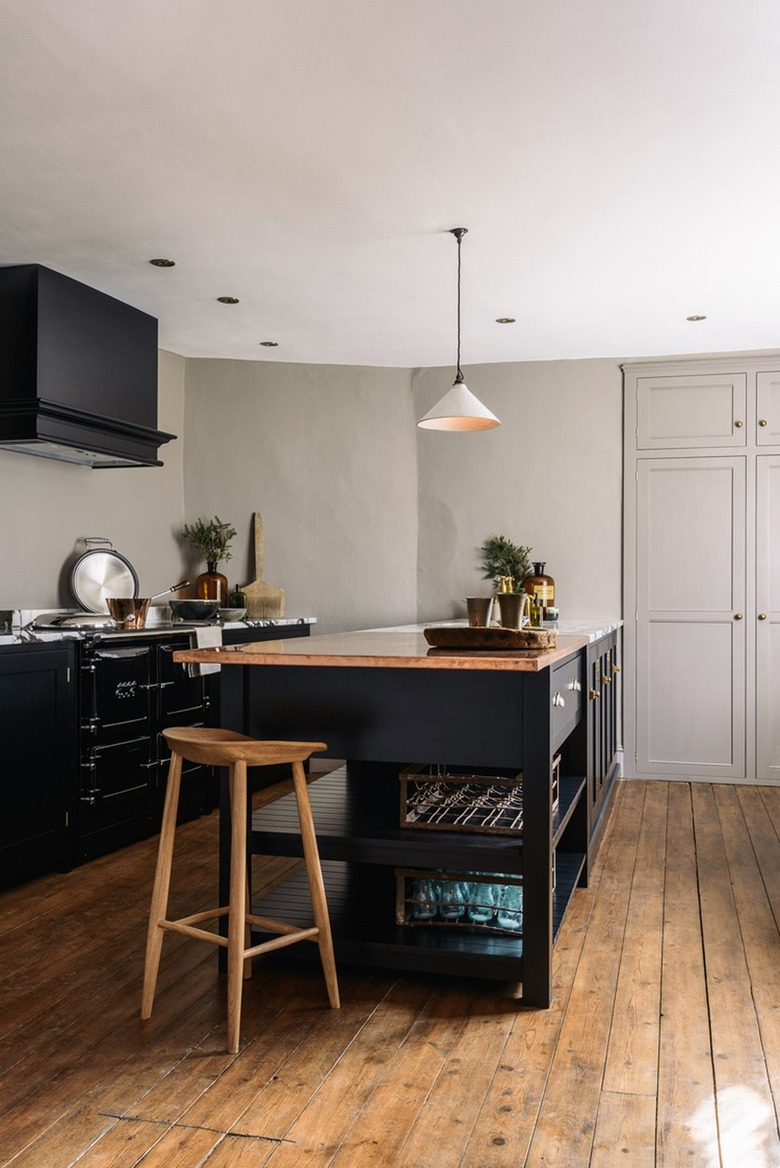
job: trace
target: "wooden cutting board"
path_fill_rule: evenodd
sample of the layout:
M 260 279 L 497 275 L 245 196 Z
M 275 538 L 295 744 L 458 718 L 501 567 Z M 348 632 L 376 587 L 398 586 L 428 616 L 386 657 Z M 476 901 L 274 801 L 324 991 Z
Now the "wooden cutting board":
M 264 582 L 264 536 L 262 515 L 255 512 L 253 517 L 254 535 L 254 554 L 256 579 L 242 588 L 247 598 L 247 618 L 252 620 L 261 619 L 273 619 L 283 617 L 285 610 L 285 594 L 283 589 L 270 586 Z

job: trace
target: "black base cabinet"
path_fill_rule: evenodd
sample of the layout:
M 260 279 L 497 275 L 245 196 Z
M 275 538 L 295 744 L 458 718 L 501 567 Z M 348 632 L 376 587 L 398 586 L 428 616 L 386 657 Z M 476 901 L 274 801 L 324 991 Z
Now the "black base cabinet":
M 586 650 L 588 688 L 588 783 L 589 829 L 592 845 L 597 844 L 606 821 L 608 808 L 613 795 L 619 770 L 618 749 L 619 715 L 619 689 L 618 632 L 615 631 L 589 645 Z
M 52 868 L 66 872 L 71 867 L 74 831 L 76 735 L 76 671 L 74 645 L 65 643 L 54 645 L 16 645 L 0 647 L 0 756 L 2 760 L 2 814 L 0 818 L 0 886 L 5 887 Z

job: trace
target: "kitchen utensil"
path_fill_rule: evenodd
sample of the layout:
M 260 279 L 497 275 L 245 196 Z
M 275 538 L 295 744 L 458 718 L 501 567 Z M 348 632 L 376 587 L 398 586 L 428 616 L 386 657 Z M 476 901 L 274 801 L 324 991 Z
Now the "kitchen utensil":
M 90 550 L 80 556 L 72 566 L 69 579 L 70 590 L 79 607 L 87 612 L 105 614 L 108 610 L 107 597 L 137 597 L 139 588 L 138 576 L 132 564 L 123 556 L 114 550 L 112 542 L 104 537 L 85 537 L 84 542 Z
M 117 626 L 123 629 L 144 629 L 150 604 L 150 598 L 123 598 L 110 597 L 105 600 L 110 614 L 116 622 Z
M 184 580 L 173 586 L 171 586 L 159 593 L 152 596 L 150 600 L 156 599 L 160 597 L 179 590 L 184 587 L 189 586 L 190 582 L 189 580 Z
M 267 585 L 263 579 L 264 565 L 264 543 L 263 522 L 261 513 L 254 513 L 253 520 L 255 564 L 256 579 L 242 588 L 247 597 L 247 614 L 250 619 L 270 619 L 283 617 L 285 609 L 285 590 Z
M 206 620 L 216 616 L 220 606 L 218 600 L 206 600 L 185 599 L 169 601 L 174 620 L 184 621 L 189 620 Z

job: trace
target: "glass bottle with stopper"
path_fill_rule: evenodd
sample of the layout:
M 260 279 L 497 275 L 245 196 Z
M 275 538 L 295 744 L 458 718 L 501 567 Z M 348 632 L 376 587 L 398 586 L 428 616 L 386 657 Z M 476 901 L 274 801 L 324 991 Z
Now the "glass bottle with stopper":
M 529 596 L 536 600 L 541 610 L 541 619 L 544 619 L 547 609 L 555 606 L 555 583 L 553 578 L 545 572 L 545 562 L 532 562 L 533 574 L 525 579 L 522 586 Z

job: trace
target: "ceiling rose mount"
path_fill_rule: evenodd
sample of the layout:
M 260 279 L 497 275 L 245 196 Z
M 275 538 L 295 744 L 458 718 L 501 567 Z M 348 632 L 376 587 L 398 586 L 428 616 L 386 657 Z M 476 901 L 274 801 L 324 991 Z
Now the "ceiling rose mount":
M 457 242 L 458 250 L 457 279 L 457 351 L 455 380 L 451 389 L 417 424 L 419 428 L 465 432 L 492 429 L 501 424 L 498 418 L 479 401 L 466 385 L 460 365 L 461 343 L 461 248 L 463 236 L 469 231 L 464 226 L 450 229 Z

